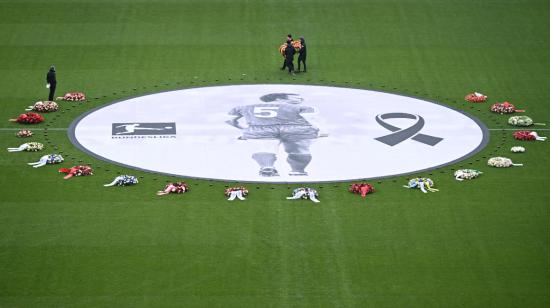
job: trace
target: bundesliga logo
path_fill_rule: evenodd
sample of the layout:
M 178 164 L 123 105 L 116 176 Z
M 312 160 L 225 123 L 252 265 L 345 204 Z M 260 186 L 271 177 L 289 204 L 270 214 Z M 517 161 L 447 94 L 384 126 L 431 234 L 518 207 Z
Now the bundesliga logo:
M 175 123 L 139 123 L 131 122 L 129 123 L 112 123 L 112 136 L 131 135 L 176 135 Z

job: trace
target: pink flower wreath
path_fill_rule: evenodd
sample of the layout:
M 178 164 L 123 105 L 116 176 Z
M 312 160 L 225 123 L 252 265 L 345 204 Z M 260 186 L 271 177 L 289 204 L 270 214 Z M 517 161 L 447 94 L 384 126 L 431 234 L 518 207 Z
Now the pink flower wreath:
M 524 110 L 517 110 L 515 106 L 512 104 L 508 102 L 505 102 L 501 103 L 496 103 L 491 106 L 490 110 L 495 113 L 506 114 L 508 114 L 516 112 L 524 112 Z
M 536 132 L 532 131 L 517 131 L 513 133 L 513 135 L 516 140 L 527 141 L 532 141 L 536 140 L 541 141 L 545 141 L 546 139 L 546 137 L 537 136 L 539 135 Z
M 24 138 L 31 137 L 33 134 L 34 133 L 30 130 L 23 129 L 25 130 L 21 130 L 16 133 L 16 136 L 20 138 Z
M 177 194 L 182 194 L 188 191 L 189 190 L 189 186 L 184 182 L 178 182 L 172 183 L 173 182 L 166 184 L 163 190 L 157 192 L 157 195 L 164 195 L 172 193 Z
M 67 101 L 82 101 L 86 100 L 86 97 L 84 93 L 80 92 L 68 92 L 70 93 L 66 93 L 63 97 L 59 97 L 56 99 L 59 99 Z

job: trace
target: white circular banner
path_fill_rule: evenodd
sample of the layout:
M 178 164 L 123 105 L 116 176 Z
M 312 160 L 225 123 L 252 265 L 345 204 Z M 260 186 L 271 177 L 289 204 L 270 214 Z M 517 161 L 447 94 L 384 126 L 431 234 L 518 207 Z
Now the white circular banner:
M 488 130 L 480 121 L 467 114 L 439 104 L 415 98 L 368 90 L 322 86 L 273 84 L 203 87 L 158 93 L 118 101 L 90 111 L 73 122 L 69 130 L 71 141 L 78 147 L 93 156 L 112 163 L 136 169 L 186 177 L 253 182 L 324 182 L 379 178 L 420 172 L 460 161 L 480 151 L 488 142 Z

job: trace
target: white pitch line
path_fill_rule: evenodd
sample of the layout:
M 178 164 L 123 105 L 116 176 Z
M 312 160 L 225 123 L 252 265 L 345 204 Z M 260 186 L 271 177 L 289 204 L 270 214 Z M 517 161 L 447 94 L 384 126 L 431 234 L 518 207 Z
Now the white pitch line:
M 543 129 L 527 127 L 517 127 L 519 128 L 511 129 L 512 128 L 505 129 L 501 129 L 493 128 L 488 130 L 493 131 L 503 131 L 501 130 L 510 131 L 515 131 L 525 129 L 525 130 L 540 131 L 549 131 L 550 129 Z
M 0 128 L 0 131 L 17 131 L 25 129 L 30 130 L 44 130 L 61 131 L 65 131 L 69 129 L 67 128 L 30 128 L 24 127 L 26 128 Z
M 490 128 L 487 130 L 494 131 L 515 131 L 523 129 L 535 130 L 540 131 L 550 131 L 550 129 L 546 128 L 537 128 L 523 127 L 520 127 L 516 128 L 508 128 L 504 129 L 496 128 Z M 69 129 L 67 128 L 32 128 L 32 130 L 44 130 L 61 131 L 65 131 Z M 18 131 L 23 129 L 27 129 L 31 130 L 31 128 L 0 128 L 0 131 Z

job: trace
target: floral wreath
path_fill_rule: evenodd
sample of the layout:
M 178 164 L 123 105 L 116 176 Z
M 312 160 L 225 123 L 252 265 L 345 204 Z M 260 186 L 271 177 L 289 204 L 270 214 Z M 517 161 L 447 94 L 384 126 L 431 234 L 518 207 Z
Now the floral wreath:
M 455 170 L 454 175 L 456 180 L 461 181 L 466 180 L 470 180 L 475 178 L 482 174 L 483 172 L 473 169 L 460 169 L 456 171 Z
M 526 149 L 524 147 L 520 146 L 513 146 L 510 150 L 511 152 L 516 153 L 522 153 L 526 151 Z
M 31 111 L 42 112 L 46 113 L 49 112 L 53 112 L 57 111 L 59 107 L 58 104 L 53 101 L 37 101 L 33 106 L 29 106 L 26 110 L 27 111 Z
M 484 102 L 487 100 L 487 96 L 477 92 L 473 92 L 465 96 L 465 100 L 469 102 L 475 103 L 479 103 Z
M 245 200 L 244 196 L 247 196 L 249 192 L 246 187 L 242 186 L 237 186 L 235 187 L 231 187 L 224 190 L 224 195 L 227 196 L 229 201 L 233 201 L 236 197 L 240 200 Z
M 498 168 L 507 168 L 513 166 L 523 166 L 523 164 L 514 164 L 511 159 L 504 157 L 493 157 L 488 160 L 487 164 L 490 166 Z
M 530 117 L 526 116 L 513 116 L 508 119 L 508 124 L 515 126 L 521 126 L 525 127 L 533 125 L 545 125 L 547 124 L 541 123 L 534 123 L 534 122 Z
M 312 188 L 306 187 L 301 187 L 294 189 L 291 197 L 287 197 L 286 199 L 288 200 L 303 199 L 308 199 L 316 203 L 321 202 L 317 199 L 318 195 L 318 194 L 316 190 Z
M 64 177 L 64 179 L 68 179 L 74 176 L 84 176 L 93 175 L 93 170 L 90 166 L 84 165 L 77 165 L 79 166 L 74 166 L 70 168 L 61 168 L 58 170 L 60 173 L 64 173 L 68 174 Z
M 242 191 L 242 194 L 245 196 L 247 196 L 249 192 L 246 187 L 242 186 L 235 186 L 237 187 L 233 187 L 227 188 L 225 189 L 224 194 L 225 195 L 229 197 L 233 191 Z
M 36 168 L 41 167 L 47 164 L 58 164 L 64 161 L 64 158 L 59 154 L 49 154 L 42 156 L 39 160 L 39 161 L 31 163 L 26 163 L 29 165 L 33 166 L 33 168 Z
M 43 150 L 44 146 L 42 143 L 36 142 L 28 142 L 30 143 L 25 143 L 16 148 L 7 148 L 8 152 L 19 152 L 23 151 L 34 152 Z
M 433 188 L 435 184 L 434 183 L 430 178 L 414 178 L 409 180 L 408 184 L 402 187 L 415 189 L 419 188 L 423 193 L 427 193 L 428 191 L 432 192 L 436 192 L 439 190 Z
M 84 93 L 80 92 L 68 92 L 70 93 L 66 93 L 63 97 L 59 97 L 56 99 L 59 99 L 67 101 L 82 101 L 86 100 L 86 97 Z
M 516 112 L 525 112 L 525 110 L 517 110 L 515 106 L 512 104 L 508 102 L 505 102 L 501 103 L 496 103 L 491 106 L 490 110 L 495 113 L 504 114 L 508 114 Z
M 543 137 L 538 135 L 537 132 L 533 131 L 517 131 L 513 133 L 513 135 L 516 140 L 529 141 L 533 141 L 535 140 L 540 141 L 544 141 L 548 138 L 547 137 Z
M 24 138 L 31 137 L 33 134 L 34 133 L 30 130 L 21 130 L 19 131 L 15 134 L 15 135 L 20 138 Z
M 296 51 L 300 50 L 302 48 L 301 41 L 299 40 L 295 40 L 291 42 L 292 46 L 294 47 Z M 279 51 L 284 58 L 285 55 L 285 51 L 287 47 L 287 43 L 283 44 L 279 47 Z
M 137 184 L 139 182 L 137 178 L 135 176 L 129 175 L 120 175 L 116 177 L 115 178 L 112 182 L 108 184 L 104 184 L 105 187 L 115 186 L 128 186 Z
M 310 198 L 309 194 L 313 194 L 316 197 L 318 197 L 318 192 L 314 189 L 307 187 L 301 187 L 293 190 L 293 195 L 297 195 L 300 192 L 307 192 L 308 194 L 305 194 L 300 198 L 304 199 L 308 199 Z
M 348 190 L 348 191 L 352 193 L 359 194 L 364 198 L 365 198 L 367 194 L 375 193 L 374 192 L 375 190 L 373 185 L 370 184 L 365 182 L 361 182 L 363 183 L 355 183 L 351 184 Z
M 32 112 L 28 112 L 24 114 L 20 114 L 16 119 L 10 119 L 9 121 L 13 122 L 17 122 L 23 124 L 36 124 L 40 123 L 44 121 L 44 117 L 42 115 Z
M 164 195 L 172 193 L 177 194 L 182 194 L 188 191 L 189 190 L 189 186 L 184 182 L 173 182 L 166 184 L 163 190 L 157 192 L 157 195 Z

